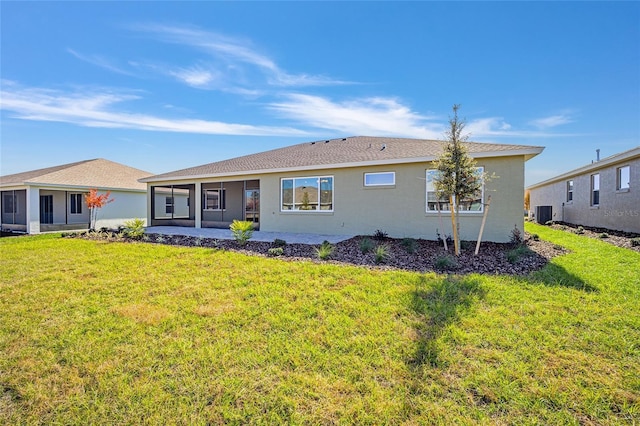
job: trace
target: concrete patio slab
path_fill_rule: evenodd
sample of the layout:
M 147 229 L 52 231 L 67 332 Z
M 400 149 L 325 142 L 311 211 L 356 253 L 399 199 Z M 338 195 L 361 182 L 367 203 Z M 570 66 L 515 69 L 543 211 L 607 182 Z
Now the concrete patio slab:
M 326 240 L 333 244 L 346 240 L 353 237 L 352 235 L 326 235 L 297 233 L 254 231 L 251 241 L 272 242 L 276 239 L 281 239 L 289 243 L 294 243 L 314 245 L 318 245 Z M 176 235 L 227 240 L 234 240 L 233 235 L 229 229 L 206 228 L 198 228 L 171 226 L 152 226 L 146 228 L 146 232 L 150 233 L 166 235 Z

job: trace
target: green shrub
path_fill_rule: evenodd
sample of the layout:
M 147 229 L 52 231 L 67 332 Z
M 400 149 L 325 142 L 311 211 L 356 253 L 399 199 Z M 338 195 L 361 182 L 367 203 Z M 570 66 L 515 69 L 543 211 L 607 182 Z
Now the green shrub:
M 372 250 L 373 250 L 374 245 L 373 241 L 369 238 L 365 238 L 360 241 L 359 246 L 360 250 L 364 255 Z
M 522 245 L 523 239 L 521 231 L 517 228 L 517 225 L 514 225 L 514 227 L 511 232 L 510 239 L 510 244 L 514 246 Z
M 441 271 L 452 270 L 457 269 L 458 265 L 457 261 L 449 254 L 445 254 L 437 257 L 434 263 L 434 268 Z
M 632 247 L 636 247 L 640 246 L 640 237 L 636 237 L 636 238 L 631 239 L 631 245 Z
M 609 238 L 609 235 L 606 233 L 601 233 L 600 235 L 599 233 L 599 238 L 604 239 Z
M 166 239 L 161 235 L 157 235 L 155 239 L 155 242 L 158 243 L 162 243 L 166 242 Z
M 268 254 L 271 256 L 279 256 L 283 255 L 284 251 L 282 247 L 273 247 L 268 249 Z
M 544 225 L 551 226 L 555 223 L 551 220 L 550 220 L 544 223 L 546 224 Z
M 575 233 L 580 235 L 583 234 L 584 234 L 584 228 L 582 226 L 578 226 L 578 227 L 575 232 Z
M 461 249 L 464 250 L 468 250 L 474 247 L 474 243 L 472 241 L 468 241 L 464 240 L 460 242 Z
M 402 247 L 404 248 L 407 253 L 412 254 L 416 252 L 417 248 L 417 241 L 413 238 L 403 238 L 401 242 Z
M 276 247 L 282 247 L 286 246 L 287 242 L 285 240 L 276 238 L 273 242 L 273 246 Z
M 316 252 L 319 259 L 324 260 L 326 260 L 330 258 L 334 251 L 334 247 L 332 244 L 325 240 L 317 249 L 316 247 Z
M 386 244 L 379 244 L 374 251 L 374 255 L 376 264 L 379 264 L 384 262 L 388 260 L 391 256 L 390 251 L 390 247 Z
M 537 234 L 531 234 L 531 236 L 532 240 L 537 241 L 539 241 L 539 235 Z
M 145 231 L 145 221 L 139 218 L 135 218 L 124 223 L 124 227 L 122 231 L 126 237 L 134 239 L 141 239 L 142 235 L 144 235 Z
M 249 221 L 245 221 L 233 220 L 232 224 L 230 225 L 230 229 L 232 233 L 235 240 L 242 246 L 246 245 L 247 241 L 252 237 L 254 230 L 253 226 L 253 222 Z
M 513 263 L 517 263 L 521 259 L 530 255 L 533 253 L 527 246 L 522 245 L 518 247 L 507 252 L 506 257 L 508 262 Z

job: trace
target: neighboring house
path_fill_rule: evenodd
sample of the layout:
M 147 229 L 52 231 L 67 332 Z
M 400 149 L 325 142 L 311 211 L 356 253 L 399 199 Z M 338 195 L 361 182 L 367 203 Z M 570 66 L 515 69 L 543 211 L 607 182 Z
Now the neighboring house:
M 98 189 L 100 194 L 110 190 L 114 201 L 101 208 L 95 228 L 108 227 L 116 227 L 133 218 L 146 218 L 146 186 L 138 180 L 150 176 L 150 173 L 103 159 L 95 159 L 5 176 L 0 176 L 0 197 L 1 229 L 5 230 L 33 234 L 50 231 L 87 229 L 89 225 L 89 210 L 85 203 L 84 196 L 92 188 Z
M 528 187 L 530 194 L 530 215 L 540 222 L 541 217 L 536 217 L 536 210 L 552 208 L 548 219 L 580 225 L 630 232 L 640 233 L 640 146 L 632 149 L 603 159 Z
M 439 217 L 437 210 L 438 203 L 432 185 L 434 161 L 442 151 L 445 141 L 376 137 L 350 137 L 305 143 L 140 179 L 148 184 L 148 223 L 155 226 L 167 225 L 197 227 L 227 227 L 235 219 L 253 221 L 259 229 L 266 231 L 339 235 L 370 234 L 380 230 L 393 237 L 407 237 L 435 239 L 437 229 L 442 234 L 451 234 L 451 220 L 447 210 Z M 488 195 L 493 196 L 484 233 L 484 240 L 507 242 L 514 227 L 523 228 L 524 162 L 543 151 L 543 147 L 478 143 L 470 142 L 465 144 L 482 172 L 499 176 L 486 184 L 481 191 L 469 200 L 464 200 L 461 222 L 462 239 L 476 240 Z M 173 203 L 188 195 L 187 209 Z M 442 210 L 449 207 L 441 202 Z

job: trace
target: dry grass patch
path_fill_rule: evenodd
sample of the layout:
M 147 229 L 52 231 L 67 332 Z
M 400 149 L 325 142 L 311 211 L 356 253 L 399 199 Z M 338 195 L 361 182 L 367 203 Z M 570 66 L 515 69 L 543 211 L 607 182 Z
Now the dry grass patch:
M 138 303 L 136 304 L 131 304 L 114 307 L 111 310 L 111 312 L 130 319 L 138 323 L 149 325 L 156 325 L 172 316 L 167 309 L 160 307 L 142 303 Z
M 211 304 L 200 305 L 195 308 L 194 311 L 195 314 L 205 317 L 217 316 L 225 313 L 230 312 L 235 309 L 235 303 L 229 303 L 215 304 L 211 303 Z

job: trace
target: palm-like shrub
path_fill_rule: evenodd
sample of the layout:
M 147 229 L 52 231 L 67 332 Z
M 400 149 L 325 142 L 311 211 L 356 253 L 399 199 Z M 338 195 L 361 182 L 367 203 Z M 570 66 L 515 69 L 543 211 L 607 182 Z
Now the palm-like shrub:
M 230 225 L 230 229 L 232 233 L 235 240 L 243 247 L 252 236 L 254 231 L 253 222 L 249 221 L 245 221 L 233 220 L 232 224 Z

